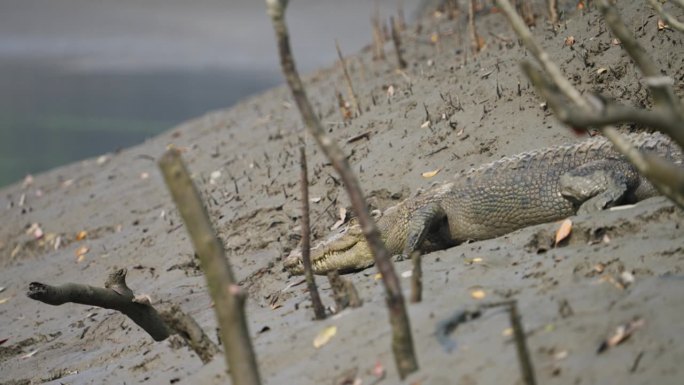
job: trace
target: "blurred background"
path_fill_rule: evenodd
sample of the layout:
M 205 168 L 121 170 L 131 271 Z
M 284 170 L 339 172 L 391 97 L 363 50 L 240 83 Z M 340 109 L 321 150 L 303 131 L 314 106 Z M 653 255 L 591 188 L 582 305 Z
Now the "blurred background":
M 241 99 L 282 82 L 272 28 L 262 0 L 0 0 L 0 187 L 22 179 L 26 175 L 136 144 L 183 121 L 211 110 L 228 107 Z M 337 38 L 344 53 L 351 54 L 372 41 L 370 18 L 377 6 L 383 20 L 394 14 L 401 3 L 408 18 L 417 6 L 418 0 L 291 0 L 287 14 L 295 56 L 301 73 L 333 64 L 337 57 L 333 40 Z

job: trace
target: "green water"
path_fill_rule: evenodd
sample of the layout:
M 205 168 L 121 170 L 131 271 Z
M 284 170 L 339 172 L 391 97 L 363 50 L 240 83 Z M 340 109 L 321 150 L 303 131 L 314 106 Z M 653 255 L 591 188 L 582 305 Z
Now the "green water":
M 193 71 L 172 71 L 145 73 L 66 73 L 41 65 L 25 65 L 0 63 L 0 187 L 21 180 L 25 175 L 41 172 L 57 166 L 135 145 L 183 121 L 216 109 L 228 107 L 244 97 L 277 84 L 281 80 L 278 73 L 267 74 L 247 71 L 235 72 L 215 70 Z

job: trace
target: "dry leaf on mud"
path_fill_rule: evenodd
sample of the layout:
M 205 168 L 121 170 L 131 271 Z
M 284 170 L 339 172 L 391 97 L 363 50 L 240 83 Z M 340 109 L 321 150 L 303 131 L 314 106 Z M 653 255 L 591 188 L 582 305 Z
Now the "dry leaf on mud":
M 568 36 L 564 41 L 564 45 L 567 46 L 573 46 L 575 44 L 575 40 L 574 36 Z
M 560 242 L 564 240 L 571 234 L 572 228 L 572 221 L 569 219 L 565 219 L 561 224 L 555 235 L 555 246 L 557 246 Z
M 79 241 L 85 239 L 87 236 L 87 231 L 83 230 L 81 231 L 79 231 L 76 235 L 76 241 Z
M 431 178 L 438 174 L 441 170 L 441 168 L 439 168 L 434 170 L 425 172 L 424 172 L 420 175 L 425 178 Z
M 35 355 L 38 351 L 38 349 L 36 349 L 31 352 L 24 355 L 19 358 L 24 359 L 30 358 Z
M 3 304 L 9 301 L 10 297 L 4 297 L 6 298 L 1 298 L 0 300 L 0 304 Z
M 609 70 L 603 67 L 596 69 L 596 73 L 600 75 L 605 73 Z
M 329 326 L 321 331 L 315 338 L 313 342 L 313 346 L 317 349 L 323 346 L 329 342 L 335 335 L 337 331 L 337 326 Z
M 486 294 L 484 290 L 480 288 L 475 288 L 470 291 L 470 294 L 473 299 L 475 299 L 480 300 L 486 297 Z
M 657 23 L 657 27 L 659 31 L 668 28 L 668 26 L 664 20 L 660 19 L 658 19 Z
M 77 262 L 81 262 L 85 257 L 85 256 L 89 250 L 90 249 L 86 246 L 82 246 L 75 250 L 75 255 L 77 258 Z
M 598 349 L 597 353 L 601 353 L 612 347 L 618 345 L 623 342 L 631 336 L 635 331 L 644 326 L 646 320 L 638 317 L 633 320 L 626 323 L 618 326 L 612 334 L 602 342 Z
M 344 207 L 340 207 L 338 214 L 339 220 L 333 224 L 333 226 L 331 226 L 330 230 L 334 230 L 338 228 L 343 224 L 344 224 L 346 219 L 347 211 Z

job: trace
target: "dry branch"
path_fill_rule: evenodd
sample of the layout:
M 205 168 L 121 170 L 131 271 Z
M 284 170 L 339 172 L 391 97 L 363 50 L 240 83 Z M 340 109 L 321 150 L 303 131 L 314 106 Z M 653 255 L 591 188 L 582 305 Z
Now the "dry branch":
M 418 366 L 414 350 L 409 319 L 406 310 L 405 303 L 398 278 L 390 259 L 390 255 L 380 237 L 380 232 L 369 214 L 363 194 L 355 177 L 351 171 L 344 154 L 338 146 L 327 136 L 308 99 L 294 62 L 289 41 L 289 35 L 284 18 L 285 8 L 287 4 L 287 0 L 266 0 L 268 13 L 272 20 L 276 36 L 282 70 L 307 128 L 323 151 L 330 160 L 335 170 L 341 176 L 362 229 L 375 260 L 376 267 L 381 273 L 386 292 L 386 298 L 392 330 L 392 344 L 395 360 L 400 377 L 404 378 L 412 372 L 417 370 Z
M 355 92 L 354 91 L 352 83 L 351 78 L 348 71 L 346 61 L 345 61 L 337 40 L 336 39 L 335 44 L 336 48 L 341 65 L 342 66 L 345 79 L 349 96 L 352 101 L 352 106 L 359 116 L 362 115 L 362 110 Z
M 304 268 L 304 272 L 307 285 L 311 299 L 315 317 L 318 321 L 326 318 L 325 309 L 321 301 L 316 284 L 311 265 L 310 252 L 310 214 L 308 188 L 308 174 L 305 149 L 302 145 L 300 152 L 302 203 L 302 261 Z
M 407 66 L 407 64 L 403 57 L 401 45 L 401 40 L 397 26 L 395 25 L 395 21 L 393 17 L 390 17 L 390 22 L 391 34 L 395 49 L 395 51 L 398 63 L 399 69 L 405 69 Z
M 558 7 L 557 0 L 547 0 L 547 3 L 549 14 L 550 23 L 555 27 L 559 20 L 558 11 Z
M 481 39 L 477 32 L 476 28 L 475 19 L 475 0 L 468 0 L 468 28 L 470 36 L 471 42 L 471 47 L 473 55 L 479 54 L 481 48 L 480 39 Z
M 149 303 L 142 301 L 136 301 L 133 291 L 125 283 L 126 269 L 118 269 L 108 276 L 104 288 L 74 283 L 69 283 L 58 286 L 53 286 L 37 282 L 30 282 L 27 294 L 29 298 L 51 305 L 57 306 L 67 303 L 74 303 L 111 309 L 121 312 L 142 328 L 156 341 L 162 341 L 170 336 L 170 331 L 155 308 Z
M 225 351 L 226 360 L 232 381 L 235 385 L 260 385 L 259 373 L 251 342 L 244 310 L 245 294 L 235 282 L 231 268 L 226 258 L 222 243 L 216 237 L 208 215 L 197 190 L 181 158 L 179 151 L 172 149 L 166 151 L 160 160 L 159 165 L 170 193 L 182 217 L 199 259 L 208 284 L 209 292 L 214 303 Z
M 362 301 L 359 296 L 357 291 L 352 282 L 341 277 L 338 271 L 334 271 L 328 272 L 327 276 L 330 283 L 333 294 L 333 296 L 336 306 L 335 313 L 338 313 L 349 306 L 353 308 L 362 306 Z
M 649 4 L 653 7 L 662 19 L 672 28 L 680 32 L 684 32 L 684 22 L 681 22 L 672 15 L 666 12 L 661 5 L 658 0 L 648 0 Z M 680 2 L 674 3 L 679 5 L 680 7 L 684 7 L 684 2 Z
M 527 49 L 532 53 L 550 79 L 546 82 L 541 72 L 534 76 L 535 72 L 530 65 L 523 66 L 524 71 L 531 77 L 531 81 L 544 97 L 554 94 L 559 94 L 568 99 L 571 103 L 555 102 L 550 104 L 561 120 L 580 114 L 590 116 L 597 113 L 603 115 L 603 111 L 598 111 L 571 85 L 545 51 L 534 41 L 532 34 L 507 0 L 497 0 L 497 4 L 502 10 Z M 653 156 L 643 154 L 618 133 L 617 129 L 610 125 L 590 124 L 598 128 L 612 142 L 616 149 L 628 159 L 659 191 L 684 208 L 684 189 L 680 183 L 684 176 L 681 170 L 660 160 L 654 160 Z M 677 100 L 667 82 L 662 81 L 657 68 L 629 32 L 617 13 L 606 0 L 600 0 L 600 7 L 612 32 L 619 38 L 626 40 L 625 48 L 640 69 L 647 77 L 647 81 L 654 96 L 659 113 L 670 110 L 666 113 L 682 122 L 681 103 Z M 681 146 L 684 142 L 682 130 L 677 130 L 670 135 Z M 572 114 L 571 109 L 577 110 Z
M 166 325 L 172 330 L 183 338 L 189 346 L 198 356 L 205 365 L 213 359 L 215 355 L 221 352 L 219 348 L 206 334 L 193 318 L 187 314 L 177 305 L 174 304 L 160 310 L 160 315 Z

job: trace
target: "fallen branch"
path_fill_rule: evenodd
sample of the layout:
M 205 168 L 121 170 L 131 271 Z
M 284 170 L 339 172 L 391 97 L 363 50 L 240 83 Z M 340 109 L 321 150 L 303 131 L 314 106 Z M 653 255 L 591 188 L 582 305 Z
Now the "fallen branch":
M 260 381 L 258 369 L 248 330 L 244 309 L 246 295 L 236 283 L 222 245 L 216 236 L 205 208 L 202 203 L 199 193 L 192 181 L 177 149 L 167 150 L 158 162 L 168 188 L 184 222 L 206 278 L 209 292 L 214 303 L 225 351 L 225 355 L 232 382 L 237 385 L 259 385 Z
M 308 186 L 308 174 L 305 149 L 301 145 L 300 150 L 301 182 L 302 194 L 302 261 L 304 268 L 304 272 L 316 320 L 322 320 L 326 318 L 325 309 L 322 303 L 316 284 L 311 265 L 310 252 L 310 216 Z
M 125 283 L 126 269 L 118 269 L 109 275 L 105 283 L 104 288 L 74 283 L 69 283 L 58 286 L 53 286 L 37 282 L 30 282 L 27 294 L 29 298 L 51 305 L 57 306 L 67 303 L 75 303 L 115 310 L 120 312 L 127 316 L 150 335 L 156 341 L 165 340 L 170 335 L 170 331 L 155 308 L 146 301 L 137 301 L 133 292 Z
M 182 337 L 193 351 L 197 354 L 201 361 L 205 364 L 209 363 L 213 359 L 215 355 L 221 352 L 219 348 L 206 334 L 193 318 L 187 314 L 177 305 L 173 304 L 161 310 L 160 315 L 166 325 L 175 333 Z
M 272 20 L 276 36 L 282 70 L 307 128 L 339 174 L 347 191 L 365 237 L 374 257 L 376 266 L 381 274 L 386 293 L 386 298 L 392 330 L 392 346 L 395 360 L 399 374 L 402 379 L 419 368 L 415 354 L 409 319 L 406 310 L 405 303 L 398 278 L 390 259 L 390 255 L 380 237 L 380 232 L 371 217 L 358 182 L 350 169 L 343 152 L 326 134 L 309 101 L 298 73 L 292 55 L 289 40 L 289 35 L 284 17 L 287 0 L 266 0 L 268 13 Z

